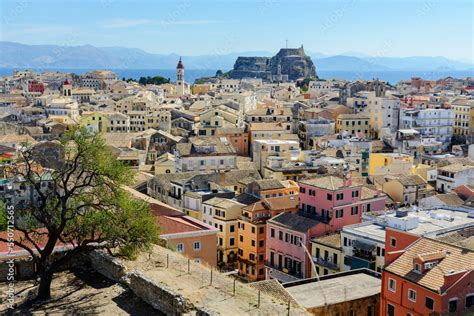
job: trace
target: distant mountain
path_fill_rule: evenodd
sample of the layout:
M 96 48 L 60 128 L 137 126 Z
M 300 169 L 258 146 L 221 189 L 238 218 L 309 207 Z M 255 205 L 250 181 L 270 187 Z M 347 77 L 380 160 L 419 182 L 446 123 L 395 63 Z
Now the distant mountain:
M 0 68 L 38 68 L 49 69 L 60 68 L 83 69 L 98 68 L 121 69 L 174 69 L 180 56 L 176 54 L 153 54 L 137 48 L 111 47 L 96 47 L 91 45 L 75 46 L 35 45 L 28 45 L 10 42 L 0 41 Z M 336 56 L 328 56 L 315 52 L 307 52 L 312 58 L 317 70 L 347 71 L 422 70 L 426 71 L 453 70 L 461 70 L 472 69 L 474 65 L 463 62 L 451 60 L 443 57 L 369 57 L 363 54 L 352 52 Z M 258 51 L 196 56 L 182 56 L 187 69 L 214 69 L 231 70 L 238 56 L 273 56 L 276 52 Z M 353 54 L 358 56 L 347 56 Z
M 314 60 L 315 65 L 317 70 L 343 71 L 361 71 L 386 70 L 390 70 L 390 68 L 383 66 L 364 60 L 360 58 L 349 56 L 331 56 L 333 57 L 328 57 Z
M 3 68 L 70 68 L 75 69 L 94 68 L 139 69 L 145 68 L 162 69 L 174 69 L 180 56 L 176 54 L 155 54 L 149 53 L 140 49 L 119 47 L 95 47 L 90 45 L 76 46 L 32 45 L 28 45 L 9 42 L 0 42 L 0 67 Z M 271 56 L 269 52 L 257 51 L 253 52 L 233 53 L 221 55 L 182 56 L 186 67 L 190 69 L 220 69 L 227 70 L 232 68 L 234 63 L 238 56 Z
M 415 56 L 413 57 L 374 57 L 362 58 L 366 61 L 370 61 L 377 64 L 393 69 L 398 70 L 466 70 L 472 67 L 474 65 L 463 62 L 452 60 L 444 57 L 438 56 L 431 57 L 427 56 Z

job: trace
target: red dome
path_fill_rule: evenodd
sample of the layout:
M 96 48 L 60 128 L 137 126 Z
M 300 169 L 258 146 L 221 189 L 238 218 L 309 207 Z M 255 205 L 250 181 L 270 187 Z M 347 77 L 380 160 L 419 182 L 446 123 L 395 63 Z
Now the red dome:
M 181 56 L 177 65 L 177 69 L 184 69 L 184 66 L 182 62 L 181 58 Z
M 64 82 L 64 85 L 71 85 L 71 81 L 68 79 L 67 78 Z

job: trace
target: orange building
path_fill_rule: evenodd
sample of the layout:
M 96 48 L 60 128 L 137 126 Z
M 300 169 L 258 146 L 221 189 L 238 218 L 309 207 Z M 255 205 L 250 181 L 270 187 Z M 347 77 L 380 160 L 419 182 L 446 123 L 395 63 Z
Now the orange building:
M 242 208 L 242 214 L 239 219 L 238 226 L 238 263 L 239 275 L 250 281 L 265 280 L 265 267 L 264 263 L 266 248 L 266 221 L 272 217 L 284 212 L 289 212 L 296 213 L 298 206 L 298 200 L 295 196 L 287 195 L 283 196 L 263 199 L 255 203 Z
M 299 186 L 296 181 L 290 180 L 264 179 L 262 180 L 258 180 L 248 184 L 246 189 L 247 193 L 251 194 L 260 198 L 268 198 L 284 196 L 290 195 L 291 196 L 299 196 Z
M 395 236 L 387 232 L 388 241 L 385 261 L 386 265 L 382 273 L 382 287 L 381 292 L 380 315 L 387 315 L 391 316 L 400 315 L 463 315 L 474 311 L 474 250 L 433 239 L 421 238 L 404 248 L 403 244 L 407 243 L 413 236 L 403 239 L 401 235 Z M 389 251 L 390 243 L 395 251 Z
M 242 156 L 248 157 L 249 153 L 249 135 L 247 131 L 246 133 L 244 128 L 220 128 L 216 130 L 216 137 L 226 137 L 227 139 L 232 145 L 236 151 L 237 155 Z
M 185 215 L 181 212 L 165 206 L 156 204 L 150 204 L 152 212 L 156 219 L 156 221 L 160 228 L 160 239 L 164 242 L 166 247 L 178 252 L 191 259 L 195 262 L 209 265 L 213 267 L 217 266 L 217 237 L 218 229 L 204 223 L 191 217 Z

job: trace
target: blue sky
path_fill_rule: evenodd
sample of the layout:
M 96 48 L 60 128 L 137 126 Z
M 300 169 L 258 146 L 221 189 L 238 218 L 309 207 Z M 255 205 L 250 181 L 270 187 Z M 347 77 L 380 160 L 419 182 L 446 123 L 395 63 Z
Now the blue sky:
M 153 53 L 175 53 L 185 55 L 216 54 L 249 51 L 265 51 L 276 52 L 280 47 L 284 47 L 286 38 L 290 47 L 304 46 L 306 50 L 331 55 L 349 52 L 356 52 L 378 56 L 440 56 L 473 62 L 474 15 L 473 1 L 465 0 L 405 0 L 397 1 L 347 0 L 307 1 L 259 0 L 209 1 L 187 0 L 166 1 L 86 0 L 79 1 L 69 0 L 1 0 L 1 40 L 33 44 L 81 45 L 137 47 Z

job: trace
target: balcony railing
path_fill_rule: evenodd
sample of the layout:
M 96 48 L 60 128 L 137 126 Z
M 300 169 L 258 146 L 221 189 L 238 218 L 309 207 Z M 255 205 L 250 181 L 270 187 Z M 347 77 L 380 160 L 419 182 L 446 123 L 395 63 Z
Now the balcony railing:
M 265 267 L 270 268 L 274 270 L 281 271 L 279 272 L 284 273 L 290 276 L 298 278 L 303 278 L 303 273 L 301 272 L 297 272 L 293 269 L 289 269 L 282 267 L 281 268 L 276 265 L 274 265 L 272 266 L 268 260 L 265 260 L 264 263 Z
M 168 192 L 168 196 L 172 198 L 177 200 L 181 200 L 181 195 L 173 194 L 172 192 Z
M 370 262 L 374 262 L 376 260 L 376 256 L 371 252 L 369 252 L 355 248 L 354 247 L 353 253 L 353 257 L 356 257 Z
M 338 265 L 331 261 L 323 259 L 324 258 L 312 257 L 314 263 L 321 266 L 334 270 L 338 270 Z

